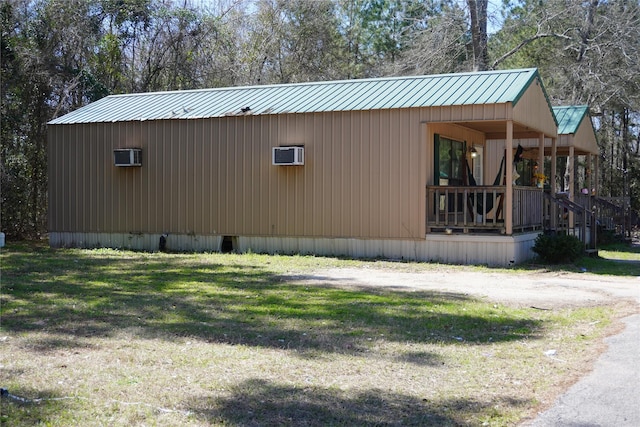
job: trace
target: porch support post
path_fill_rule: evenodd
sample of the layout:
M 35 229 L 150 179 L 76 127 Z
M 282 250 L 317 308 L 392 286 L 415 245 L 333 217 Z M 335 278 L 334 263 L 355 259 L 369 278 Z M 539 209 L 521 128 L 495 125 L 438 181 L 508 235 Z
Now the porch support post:
M 513 235 L 513 121 L 509 119 L 506 123 L 506 129 L 505 152 L 506 159 L 505 163 L 506 169 L 506 178 L 505 201 L 504 215 L 505 231 L 506 235 Z
M 585 177 L 586 179 L 585 186 L 588 190 L 588 194 L 591 195 L 591 190 L 593 187 L 593 179 L 592 175 L 594 172 L 593 161 L 593 157 L 591 153 L 587 153 L 586 158 L 586 164 Z
M 591 213 L 589 217 L 589 222 L 590 228 L 589 232 L 590 240 L 589 248 L 595 249 L 597 240 L 597 227 L 595 213 L 593 209 L 593 195 L 592 190 L 594 187 L 595 159 L 596 156 L 594 156 L 589 152 L 586 156 L 586 167 L 589 172 L 585 171 L 585 187 L 587 191 L 586 199 L 588 202 L 587 207 Z
M 550 182 L 550 186 L 551 194 L 554 195 L 556 194 L 556 179 L 557 157 L 557 143 L 556 138 L 552 138 L 551 157 L 551 161 Z
M 541 131 L 538 138 L 538 148 L 539 152 L 538 159 L 538 168 L 537 172 L 541 174 L 547 175 L 545 171 L 544 165 L 545 151 L 545 134 Z M 543 229 L 545 226 L 545 220 L 547 216 L 547 201 L 543 196 L 542 201 L 542 219 Z M 543 187 L 542 191 L 544 192 L 544 184 L 541 186 Z M 537 183 L 534 178 L 534 184 Z M 553 205 L 550 202 L 549 205 Z
M 422 143 L 420 145 L 420 171 L 423 181 L 424 198 L 420 208 L 421 216 L 424 220 L 420 227 L 419 232 L 419 236 L 426 235 L 429 231 L 428 223 L 429 219 L 428 202 L 429 193 L 427 187 L 433 179 L 434 174 L 432 170 L 430 170 L 427 159 L 430 156 L 425 153 L 434 153 L 434 141 L 429 139 L 429 131 L 427 123 L 421 122 L 420 127 L 420 135 Z M 435 160 L 431 160 L 431 165 L 435 165 Z M 437 185 L 438 183 L 433 182 L 433 185 Z
M 545 174 L 544 167 L 544 159 L 545 155 L 544 150 L 545 137 L 544 133 L 539 133 L 538 144 L 539 153 L 538 160 L 538 173 Z
M 553 197 L 556 193 L 556 179 L 557 157 L 557 139 L 552 137 L 551 158 L 551 170 L 549 175 L 550 177 L 550 192 Z M 552 203 L 551 208 L 551 218 L 552 220 L 550 225 L 552 229 L 557 230 L 557 205 L 554 203 Z
M 600 156 L 593 156 L 595 160 L 593 163 L 593 170 L 591 173 L 593 176 L 593 180 L 591 184 L 596 190 L 596 196 L 600 196 Z
M 572 144 L 569 148 L 568 166 L 569 172 L 569 201 L 575 202 L 576 198 L 575 193 L 576 195 L 575 169 L 575 150 Z M 569 228 L 573 229 L 575 226 L 575 216 L 573 211 L 568 211 L 569 219 Z

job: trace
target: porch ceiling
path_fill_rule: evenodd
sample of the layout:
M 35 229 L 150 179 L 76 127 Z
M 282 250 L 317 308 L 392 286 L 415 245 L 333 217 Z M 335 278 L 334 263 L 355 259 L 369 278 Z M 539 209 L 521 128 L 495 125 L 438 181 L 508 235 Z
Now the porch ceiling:
M 599 155 L 599 150 L 594 138 L 591 140 L 586 139 L 580 140 L 571 135 L 559 135 L 556 145 L 556 151 L 558 156 L 568 156 L 570 152 L 571 148 L 573 148 L 574 155 L 586 155 L 590 154 L 595 155 Z M 525 148 L 525 149 L 538 151 L 538 142 L 537 138 L 524 138 L 517 142 Z M 545 156 L 551 156 L 552 152 L 551 143 L 551 139 L 545 137 Z
M 506 139 L 506 121 L 470 121 L 466 122 L 460 122 L 457 124 L 485 133 L 487 140 Z M 514 121 L 513 128 L 513 139 L 537 138 L 541 131 L 532 128 Z
M 569 156 L 570 152 L 570 147 L 564 146 L 559 146 L 556 150 L 556 156 Z M 574 146 L 574 155 L 586 155 L 590 154 L 595 155 L 599 154 L 591 151 L 586 150 L 582 150 Z M 552 156 L 552 150 L 550 146 L 545 146 L 545 156 Z
M 523 145 L 524 149 L 523 157 L 525 158 L 537 160 L 539 157 L 539 150 L 537 146 L 527 146 Z M 564 157 L 569 156 L 569 147 L 557 147 L 556 156 Z M 544 156 L 548 157 L 552 157 L 552 148 L 549 146 L 545 146 L 544 151 Z M 580 150 L 575 150 L 574 155 L 578 156 L 583 155 L 594 154 L 592 153 Z

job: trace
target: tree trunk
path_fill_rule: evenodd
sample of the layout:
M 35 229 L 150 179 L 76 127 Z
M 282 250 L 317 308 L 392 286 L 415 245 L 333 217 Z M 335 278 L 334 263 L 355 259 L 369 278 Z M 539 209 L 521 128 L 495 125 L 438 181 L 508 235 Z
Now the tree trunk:
M 470 14 L 471 27 L 472 45 L 474 61 L 474 71 L 485 71 L 488 67 L 487 36 L 487 16 L 488 0 L 467 0 Z

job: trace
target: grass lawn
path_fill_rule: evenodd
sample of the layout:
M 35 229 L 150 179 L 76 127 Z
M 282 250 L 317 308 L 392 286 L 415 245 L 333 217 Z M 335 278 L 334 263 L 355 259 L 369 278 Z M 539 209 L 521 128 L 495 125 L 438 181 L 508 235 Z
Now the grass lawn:
M 596 356 L 598 340 L 609 331 L 617 307 L 546 310 L 508 307 L 461 294 L 373 289 L 305 285 L 291 279 L 291 275 L 331 267 L 367 268 L 373 265 L 416 270 L 440 267 L 455 275 L 455 267 L 346 260 L 305 256 L 273 256 L 250 254 L 169 254 L 103 250 L 52 250 L 40 245 L 11 244 L 0 252 L 1 272 L 0 387 L 25 400 L 3 397 L 1 423 L 8 426 L 35 425 L 57 426 L 152 425 L 256 425 L 421 425 L 512 425 L 533 414 L 541 402 L 575 379 Z M 544 354 L 556 348 L 557 355 Z
M 579 264 L 588 271 L 597 274 L 605 274 L 621 276 L 640 276 L 640 245 L 631 245 L 624 243 L 617 243 L 603 246 L 598 249 L 598 258 L 592 258 L 584 257 Z

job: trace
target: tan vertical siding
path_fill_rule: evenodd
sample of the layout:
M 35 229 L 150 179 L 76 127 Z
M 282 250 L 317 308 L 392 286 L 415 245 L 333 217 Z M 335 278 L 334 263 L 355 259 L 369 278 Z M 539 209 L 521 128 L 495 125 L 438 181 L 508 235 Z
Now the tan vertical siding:
M 424 188 L 429 157 L 418 113 L 409 109 L 356 112 L 234 117 L 200 120 L 182 120 L 50 126 L 51 187 L 50 226 L 52 231 L 106 233 L 167 233 L 209 235 L 304 236 L 377 238 L 424 238 Z M 298 144 L 305 146 L 305 166 L 271 166 L 271 147 Z M 113 148 L 142 147 L 143 167 L 114 167 Z
M 89 139 L 86 143 L 92 145 L 92 156 L 91 163 L 92 177 L 90 180 L 90 192 L 92 193 L 91 202 L 92 216 L 94 223 L 91 231 L 100 232 L 105 230 L 106 211 L 104 201 L 106 197 L 105 180 L 105 165 L 104 152 L 105 151 L 103 139 L 101 137 L 103 129 L 103 125 L 97 124 L 88 126 L 90 130 Z M 58 127 L 54 126 L 49 128 L 54 130 Z
M 296 233 L 300 232 L 308 234 L 312 234 L 314 231 L 315 212 L 314 193 L 315 182 L 313 173 L 305 173 L 302 178 L 298 183 L 301 187 L 302 194 L 298 204 L 301 209 L 300 213 L 299 222 L 295 225 L 297 226 Z M 302 115 L 304 136 L 300 143 L 304 143 L 305 147 L 306 167 L 309 167 L 313 172 L 313 162 L 309 163 L 308 159 L 313 159 L 314 155 L 314 147 L 320 144 L 317 135 L 320 129 L 320 125 L 322 122 L 317 119 L 315 114 Z M 270 162 L 261 162 L 256 158 L 253 159 L 262 167 L 271 167 Z M 265 145 L 265 152 L 269 151 L 269 156 L 271 155 L 270 148 Z
M 403 192 L 403 188 L 401 188 L 401 175 L 402 171 L 400 145 L 401 132 L 399 128 L 403 125 L 392 120 L 395 111 L 390 111 L 383 116 L 384 130 L 384 136 L 387 141 L 387 148 L 385 151 L 388 158 L 388 164 L 383 166 L 388 167 L 390 172 L 387 176 L 387 181 L 384 187 L 384 195 L 387 200 L 384 204 L 385 212 L 385 216 L 389 218 L 390 233 L 393 235 L 401 235 L 402 222 L 402 218 L 400 213 L 402 208 L 401 199 Z
M 376 180 L 376 188 L 372 191 L 377 191 L 376 200 L 376 204 L 373 208 L 373 212 L 375 216 L 376 232 L 383 233 L 385 228 L 390 225 L 383 223 L 383 218 L 388 218 L 388 210 L 389 208 L 388 197 L 390 185 L 390 177 L 385 175 L 385 170 L 390 159 L 389 145 L 387 137 L 388 135 L 386 131 L 387 126 L 384 120 L 383 112 L 376 110 L 373 119 L 378 135 L 377 144 L 377 158 L 378 162 L 377 167 L 378 176 Z
M 531 84 L 513 108 L 513 120 L 526 125 L 531 128 L 539 130 L 545 133 L 545 135 L 555 137 L 557 134 L 557 126 L 555 122 L 553 114 L 549 106 L 540 84 Z
M 329 226 L 329 220 L 326 214 L 327 206 L 326 200 L 331 191 L 324 183 L 328 178 L 330 170 L 313 166 L 330 161 L 330 152 L 327 148 L 329 141 L 327 141 L 327 126 L 324 125 L 329 118 L 329 114 L 317 114 L 313 116 L 315 120 L 313 144 L 305 146 L 306 166 L 313 167 L 313 172 L 312 179 L 313 185 L 310 192 L 311 202 L 311 213 L 310 224 L 311 235 L 321 235 L 323 230 Z
M 163 188 L 168 189 L 168 194 L 165 195 L 165 208 L 168 212 L 168 220 L 165 224 L 165 230 L 184 234 L 184 223 L 181 223 L 180 213 L 184 208 L 181 199 L 180 190 L 182 186 L 182 178 L 180 173 L 181 163 L 181 149 L 182 143 L 176 122 L 172 120 L 163 122 L 163 134 L 159 136 L 163 141 L 165 157 L 161 159 L 161 163 L 166 171 L 163 177 Z
M 210 228 L 212 215 L 210 205 L 210 196 L 213 191 L 211 184 L 212 166 L 210 162 L 212 147 L 213 145 L 210 138 L 210 122 L 202 120 L 196 123 L 197 128 L 196 139 L 201 141 L 201 149 L 196 164 L 202 169 L 201 182 L 196 196 L 200 199 L 196 208 L 200 210 L 198 218 L 199 222 L 196 226 L 196 230 L 204 234 L 212 234 Z
M 373 181 L 377 168 L 374 161 L 372 140 L 374 132 L 371 128 L 371 114 L 359 113 L 358 128 L 354 130 L 355 134 L 358 138 L 358 151 L 361 155 L 362 166 L 357 174 L 359 182 L 358 201 L 360 207 L 359 222 L 357 231 L 359 235 L 365 235 L 367 230 L 375 230 L 372 220 L 374 216 L 372 209 L 373 204 L 372 195 L 374 193 L 371 189 Z
M 229 205 L 225 208 L 229 211 L 231 219 L 230 223 L 229 234 L 239 234 L 243 229 L 244 222 L 242 201 L 243 193 L 243 189 L 246 179 L 243 179 L 244 168 L 243 165 L 243 146 L 249 150 L 251 148 L 245 139 L 243 123 L 244 118 L 238 118 L 231 121 L 232 126 L 228 141 L 230 152 L 228 163 L 232 169 L 231 178 L 232 176 L 230 199 Z
M 149 165 L 148 174 L 148 178 L 147 193 L 144 199 L 148 208 L 147 223 L 144 232 L 157 231 L 159 234 L 165 232 L 163 225 L 166 212 L 164 208 L 164 197 L 165 191 L 162 186 L 162 182 L 164 170 L 160 164 L 158 159 L 162 156 L 164 148 L 160 136 L 161 128 L 152 122 L 147 122 L 146 127 L 147 149 L 143 150 L 143 167 Z
M 335 226 L 331 217 L 332 208 L 335 204 L 334 200 L 335 194 L 330 184 L 333 172 L 331 167 L 319 167 L 319 165 L 330 165 L 335 158 L 334 166 L 338 164 L 339 158 L 340 141 L 336 139 L 334 126 L 335 114 L 322 114 L 315 116 L 319 126 L 312 144 L 305 145 L 305 168 L 311 171 L 314 184 L 314 211 L 312 218 L 314 224 L 311 228 L 313 234 L 327 232 L 333 232 L 331 228 Z M 274 173 L 279 172 L 281 168 L 272 168 Z
M 181 147 L 180 153 L 185 157 L 180 163 L 183 168 L 180 172 L 183 179 L 182 186 L 180 189 L 180 194 L 182 198 L 181 208 L 179 212 L 183 213 L 185 217 L 181 218 L 180 224 L 184 224 L 184 232 L 191 235 L 194 231 L 195 219 L 195 202 L 194 193 L 195 181 L 201 169 L 197 167 L 195 153 L 197 151 L 199 142 L 194 140 L 194 128 L 197 122 L 188 123 L 191 126 L 184 126 L 182 122 L 177 121 L 176 124 L 180 129 Z
M 337 181 L 341 183 L 343 179 L 342 174 L 345 168 L 344 161 L 344 142 L 342 139 L 341 125 L 340 121 L 342 116 L 339 114 L 330 114 L 329 133 L 329 143 L 325 150 L 329 149 L 324 160 L 325 165 L 332 165 L 332 167 L 326 167 L 325 170 L 327 174 L 325 183 L 328 187 L 329 191 L 327 195 L 327 206 L 324 213 L 327 217 L 328 230 L 331 236 L 341 236 L 342 225 L 339 216 L 332 215 L 339 210 L 342 202 L 342 186 L 337 186 L 333 184 Z
M 572 141 L 576 148 L 583 152 L 598 154 L 599 150 L 596 139 L 591 122 L 589 117 L 585 117 L 579 127 Z
M 142 176 L 147 174 L 147 170 L 136 167 L 131 169 L 133 173 L 129 176 L 130 182 L 129 182 L 131 191 L 128 194 L 127 206 L 130 206 L 126 213 L 128 224 L 128 229 L 132 231 L 139 232 L 142 230 L 143 222 L 141 203 L 143 181 Z M 142 147 L 141 122 L 131 123 L 131 127 L 127 134 L 128 139 L 127 144 L 131 147 Z
M 89 200 L 88 194 L 84 192 L 86 179 L 84 179 L 87 162 L 89 158 L 88 153 L 88 148 L 85 142 L 87 139 L 88 128 L 84 126 L 80 128 L 79 137 L 77 141 L 75 141 L 75 150 L 80 158 L 84 160 L 76 164 L 76 173 L 74 177 L 74 194 L 73 195 L 75 204 L 74 209 L 74 229 L 85 229 L 88 217 L 82 213 L 83 200 Z
M 485 174 L 484 178 L 486 183 L 493 183 L 494 180 L 497 174 L 504 156 L 504 147 L 505 143 L 504 140 L 490 140 L 486 143 L 484 156 L 485 164 L 484 163 Z M 504 165 L 502 171 L 504 174 Z
M 150 194 L 154 194 L 156 190 L 156 179 L 155 181 L 156 165 L 153 160 L 154 154 L 149 152 L 149 141 L 154 138 L 150 133 L 149 122 L 141 122 L 141 145 L 142 149 L 143 163 L 146 167 L 142 172 L 142 178 L 138 184 L 140 193 L 139 199 L 141 224 L 140 225 L 139 232 L 148 233 L 155 225 L 154 215 L 152 215 L 154 208 L 151 204 Z
M 68 160 L 68 169 L 66 172 L 65 180 L 66 202 L 65 223 L 66 229 L 78 230 L 76 201 L 77 195 L 75 187 L 77 176 L 77 171 L 79 162 L 75 160 L 77 158 L 74 153 L 78 145 L 78 138 L 74 138 L 70 135 L 65 141 L 65 150 L 64 155 Z
M 92 186 L 96 192 L 96 206 L 90 209 L 95 209 L 95 215 L 98 219 L 97 232 L 107 232 L 113 229 L 111 226 L 112 210 L 111 202 L 113 186 L 110 174 L 113 163 L 111 151 L 110 139 L 107 134 L 108 128 L 108 124 L 95 124 L 95 140 L 87 142 L 96 146 L 96 151 L 97 173 L 92 177 L 86 177 L 94 180 Z
M 97 126 L 85 126 L 83 128 L 85 132 L 85 136 L 83 143 L 87 151 L 85 164 L 86 168 L 83 178 L 85 188 L 84 193 L 86 194 L 88 206 L 93 207 L 97 206 L 97 199 L 99 195 L 96 188 L 93 188 L 93 184 L 98 178 L 99 180 L 97 162 L 99 157 L 97 154 L 97 147 L 90 142 L 96 139 L 97 131 Z M 86 222 L 82 225 L 84 230 L 97 230 L 98 226 L 98 218 L 94 209 L 95 208 L 89 208 L 93 211 L 91 215 L 82 215 Z M 90 174 L 95 174 L 95 178 L 93 180 L 84 178 Z
M 481 121 L 485 120 L 496 121 L 506 120 L 511 118 L 511 103 L 505 103 L 503 104 L 466 105 L 462 106 L 451 106 L 427 108 L 423 108 L 419 109 L 422 121 L 435 123 L 440 122 L 454 122 L 477 121 Z
M 126 182 L 123 175 L 127 173 L 125 171 L 121 174 L 112 170 L 113 164 L 113 160 L 111 166 L 106 171 L 106 184 L 109 197 L 106 202 L 108 215 L 106 229 L 111 230 L 124 231 L 122 220 L 120 216 L 120 207 L 122 194 L 125 190 Z M 108 153 L 115 148 L 119 148 L 120 133 L 122 125 L 119 123 L 112 126 L 105 127 L 105 141 L 108 147 Z
M 179 160 L 177 154 L 179 150 L 179 141 L 171 142 L 175 136 L 171 134 L 172 130 L 172 121 L 162 121 L 157 123 L 159 131 L 155 143 L 162 143 L 162 150 L 157 152 L 161 156 L 157 163 L 162 171 L 160 183 L 163 193 L 162 197 L 163 201 L 161 208 L 163 211 L 162 232 L 167 232 L 170 230 L 178 233 L 176 213 L 176 205 L 178 202 L 176 192 L 179 185 L 179 179 L 177 175 L 177 171 Z M 150 145 L 149 150 L 154 150 Z
M 109 213 L 108 217 L 107 230 L 125 231 L 120 207 L 122 203 L 122 196 L 124 191 L 126 191 L 126 170 L 114 171 L 110 167 L 107 171 L 107 190 L 110 196 L 107 202 L 109 207 L 108 209 Z M 106 127 L 106 141 L 110 151 L 121 146 L 120 141 L 120 135 L 123 124 L 117 123 L 110 127 Z
M 432 157 L 428 155 L 427 148 L 428 144 L 424 127 L 421 123 L 419 126 L 410 126 L 408 137 L 409 141 L 418 141 L 418 143 L 414 144 L 408 154 L 409 158 L 409 168 L 407 178 L 415 188 L 414 192 L 420 196 L 416 197 L 410 192 L 409 199 L 408 214 L 416 218 L 411 220 L 410 224 L 414 227 L 411 231 L 414 237 L 424 236 L 426 231 L 424 227 L 426 215 L 426 208 L 425 204 L 426 196 L 426 186 L 427 182 L 426 167 L 427 163 L 433 163 Z M 415 110 L 411 110 L 410 123 L 420 123 L 420 117 L 419 112 Z

